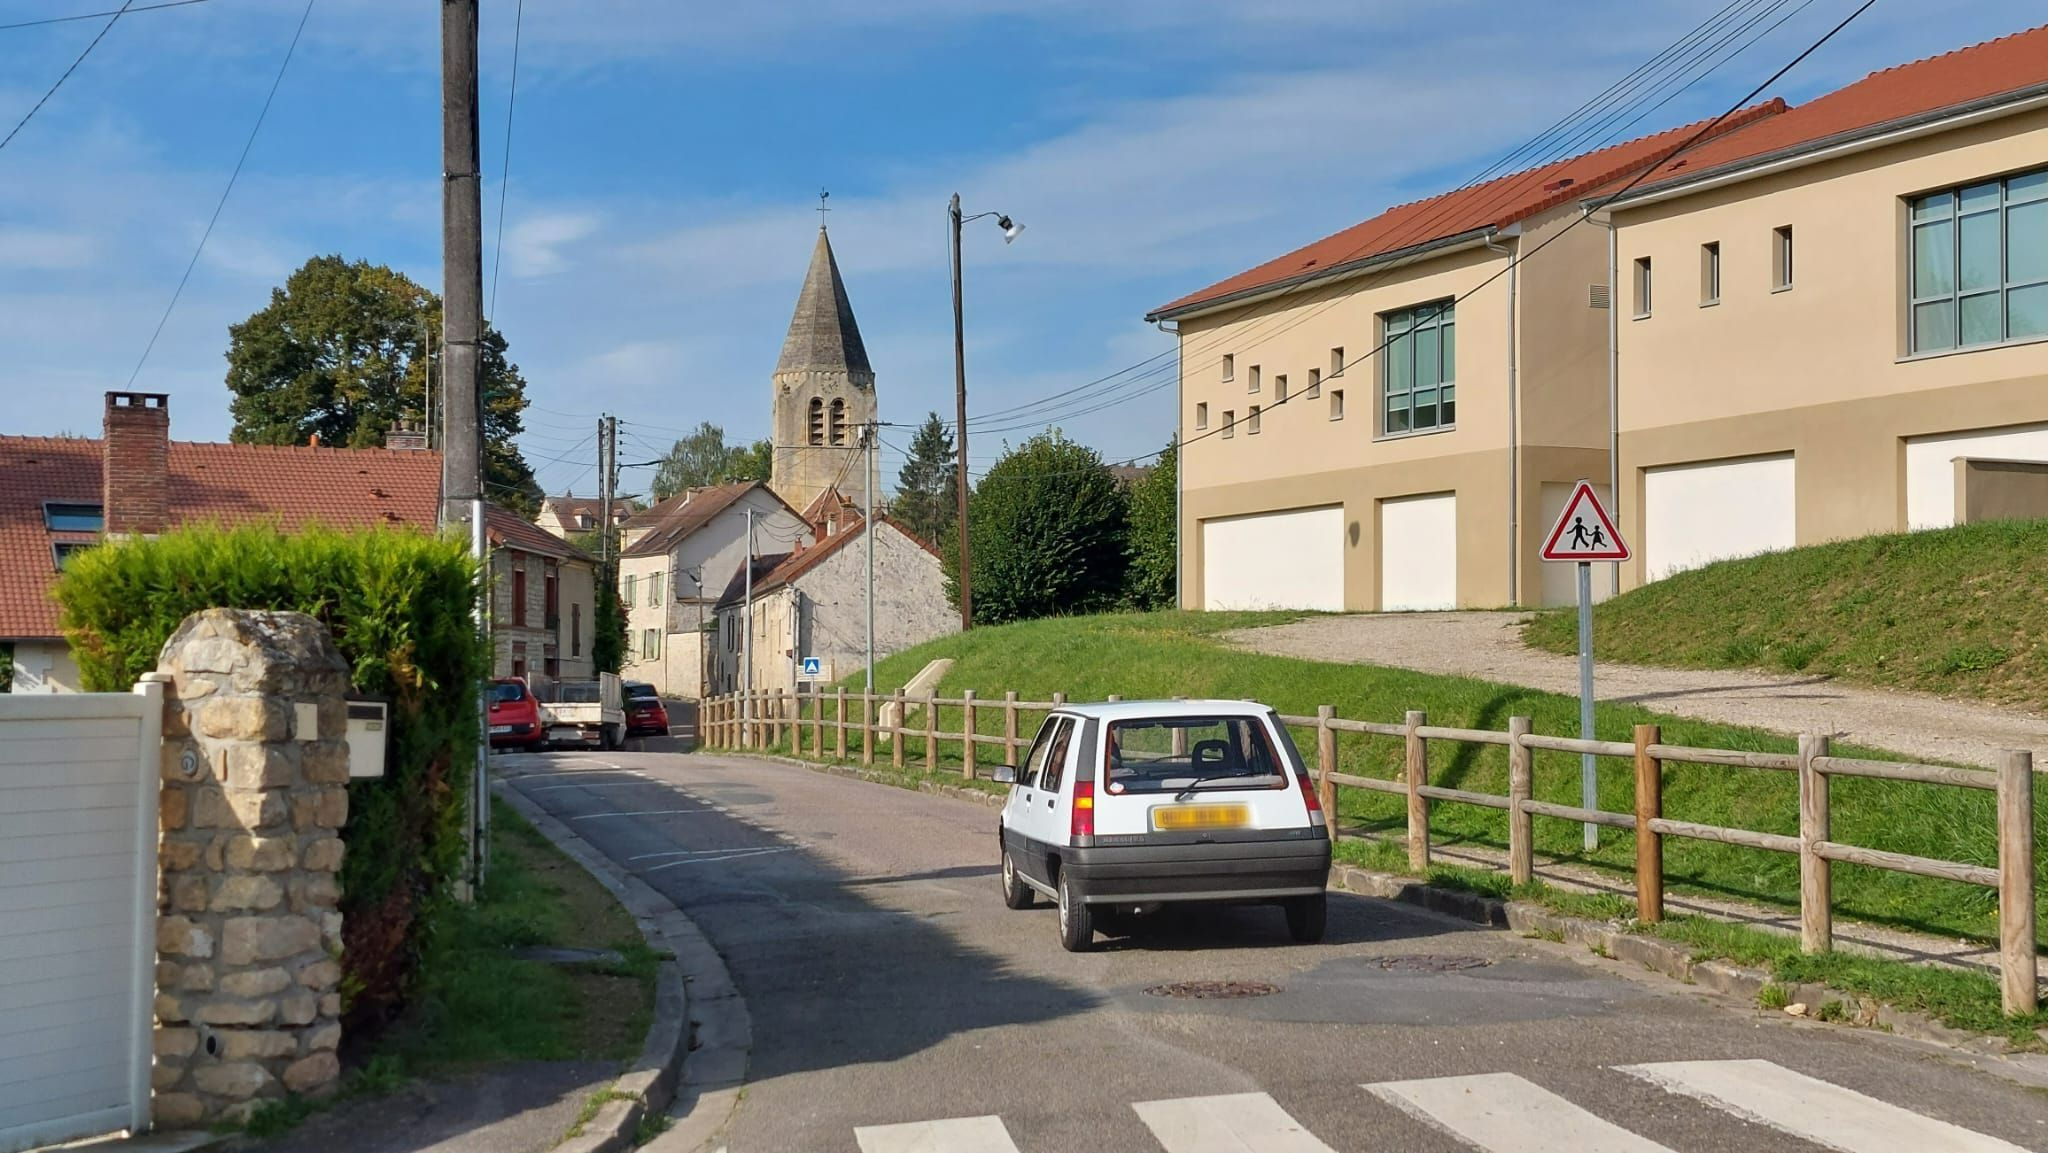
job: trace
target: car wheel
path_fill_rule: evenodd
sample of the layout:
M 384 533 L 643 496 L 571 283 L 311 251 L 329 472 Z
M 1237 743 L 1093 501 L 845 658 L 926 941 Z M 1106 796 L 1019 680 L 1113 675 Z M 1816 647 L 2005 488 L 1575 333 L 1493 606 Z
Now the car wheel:
M 1058 889 L 1059 926 L 1062 946 L 1069 952 L 1083 952 L 1092 949 L 1094 936 L 1093 919 L 1090 907 L 1084 903 L 1071 876 L 1063 873 L 1060 878 Z
M 1030 908 L 1034 904 L 1035 892 L 1018 876 L 1010 851 L 1004 846 L 1001 858 L 1001 880 L 1004 902 L 1009 909 L 1017 910 Z
M 1325 935 L 1327 911 L 1327 894 L 1316 895 L 1289 899 L 1284 906 L 1290 935 L 1296 943 L 1311 944 L 1320 942 Z

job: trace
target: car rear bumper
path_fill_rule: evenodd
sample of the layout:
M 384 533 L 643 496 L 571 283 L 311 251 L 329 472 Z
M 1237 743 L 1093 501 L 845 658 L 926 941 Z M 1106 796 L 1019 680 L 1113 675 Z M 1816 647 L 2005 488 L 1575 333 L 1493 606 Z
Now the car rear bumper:
M 1079 895 L 1087 904 L 1223 900 L 1256 900 L 1308 895 L 1325 891 L 1331 863 L 1331 846 L 1326 837 L 1210 843 L 1069 848 L 1061 851 L 1061 873 L 1074 877 Z

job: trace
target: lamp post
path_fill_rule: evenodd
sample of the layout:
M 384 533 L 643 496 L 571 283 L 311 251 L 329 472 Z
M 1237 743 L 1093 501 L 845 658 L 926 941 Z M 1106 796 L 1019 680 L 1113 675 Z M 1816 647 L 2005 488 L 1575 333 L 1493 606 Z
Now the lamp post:
M 956 488 L 961 626 L 963 631 L 970 629 L 972 621 L 971 560 L 968 526 L 968 438 L 966 392 L 964 368 L 964 325 L 962 299 L 961 237 L 965 222 L 993 216 L 1007 244 L 1014 241 L 1024 228 L 1005 215 L 991 211 L 963 217 L 959 194 L 954 193 L 949 203 L 952 302 L 953 306 L 957 420 L 956 453 Z

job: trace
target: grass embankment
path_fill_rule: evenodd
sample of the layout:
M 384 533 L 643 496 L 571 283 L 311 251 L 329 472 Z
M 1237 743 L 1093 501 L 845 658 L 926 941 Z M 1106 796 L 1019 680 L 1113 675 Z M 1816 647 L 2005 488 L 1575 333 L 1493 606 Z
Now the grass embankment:
M 2037 708 L 2048 704 L 2048 576 L 2048 520 L 1991 522 L 1939 530 L 1866 537 L 1710 564 L 1631 591 L 1595 607 L 1595 654 L 1613 661 L 1693 668 L 1757 668 L 1786 673 L 1823 674 L 1874 686 L 1968 696 Z M 1530 645 L 1556 652 L 1576 652 L 1576 610 L 1562 610 L 1537 616 L 1523 633 Z
M 527 1060 L 628 1060 L 638 1054 L 652 1015 L 659 958 L 640 934 L 634 920 L 599 883 L 502 801 L 492 800 L 489 873 L 478 902 L 443 909 L 420 968 L 418 985 L 404 1016 L 368 1049 L 345 1080 L 343 1097 L 392 1091 L 411 1078 L 452 1076 L 496 1062 Z M 514 951 L 537 946 L 604 948 L 620 953 L 622 963 L 562 965 L 516 957 Z M 295 1098 L 273 1104 L 253 1115 L 245 1128 L 258 1137 L 282 1132 L 320 1106 Z
M 1759 997 L 1764 1008 L 1782 1008 L 1786 1002 L 1784 987 L 1818 983 L 1852 996 L 1935 1017 L 1952 1028 L 2002 1036 L 2018 1048 L 2043 1049 L 2041 1030 L 2048 1030 L 2048 1007 L 2023 1017 L 2003 1013 L 1999 980 L 1986 974 L 1847 953 L 1805 954 L 1790 935 L 1693 915 L 1670 914 L 1658 924 L 1638 921 L 1633 900 L 1619 895 L 1558 890 L 1539 880 L 1516 887 L 1504 873 L 1454 865 L 1432 865 L 1420 879 L 1435 887 L 1462 890 L 1497 899 L 1532 902 L 1564 915 L 1609 922 L 1629 932 L 1655 936 L 1687 946 L 1693 962 L 1715 959 L 1770 972 L 1774 982 Z M 1339 843 L 1337 857 L 1362 868 L 1411 877 L 1404 848 L 1392 842 L 1351 840 Z M 1838 1019 L 1851 1015 L 1840 1003 L 1825 1002 L 1813 1009 L 1821 1019 Z
M 1223 645 L 1216 633 L 1297 618 L 1300 614 L 1161 614 L 1056 619 L 983 629 L 931 642 L 877 664 L 878 689 L 892 692 L 937 657 L 955 659 L 939 694 L 956 697 L 968 687 L 995 704 L 979 709 L 977 731 L 1000 734 L 1003 690 L 1041 701 L 1062 690 L 1073 700 L 1183 696 L 1256 699 L 1298 716 L 1330 703 L 1342 717 L 1397 722 L 1408 708 L 1425 709 L 1432 724 L 1504 730 L 1511 715 L 1530 715 L 1538 733 L 1576 733 L 1578 703 L 1572 698 L 1468 679 L 1248 653 Z M 1996 867 L 1995 806 L 1991 794 L 1924 784 L 1845 778 L 1833 782 L 1833 834 L 1846 843 Z M 1847 865 L 1835 866 L 1836 909 L 1843 915 L 1943 934 L 1996 939 L 1996 896 L 1991 890 Z M 1675 819 L 1792 835 L 1797 833 L 1797 782 L 1791 773 L 1672 764 L 1665 771 L 1664 812 Z M 1714 843 L 1665 838 L 1667 885 L 1673 889 L 1797 906 L 1797 858 Z M 1765 732 L 1660 715 L 1632 705 L 1600 706 L 1596 730 L 1603 739 L 1628 740 L 1636 723 L 1659 723 L 1668 743 L 1758 751 L 1793 752 L 1793 739 Z M 1504 748 L 1431 742 L 1431 783 L 1504 795 L 1508 773 Z M 1604 830 L 1599 849 L 1585 853 L 1575 824 L 1540 818 L 1535 823 L 1537 853 L 1632 874 L 1635 845 L 1627 832 Z M 1494 810 L 1441 802 L 1432 806 L 1432 836 L 1440 843 L 1506 847 L 1506 814 Z M 1401 770 L 1401 741 L 1344 733 L 1338 743 L 1342 771 L 1391 779 Z M 1375 830 L 1399 830 L 1405 821 L 1401 798 L 1354 789 L 1342 791 L 1343 823 Z M 1539 799 L 1576 804 L 1580 787 L 1577 756 L 1540 752 L 1534 756 L 1534 793 Z M 1603 810 L 1633 812 L 1633 773 L 1626 763 L 1603 759 L 1598 800 Z M 922 734 L 907 739 L 905 783 L 929 778 L 959 783 L 957 742 L 941 742 L 941 772 L 924 772 Z M 939 728 L 958 732 L 959 709 L 944 708 Z M 1000 762 L 997 746 L 982 746 L 982 766 Z M 1040 717 L 1026 714 L 1019 731 L 1027 741 Z M 877 753 L 876 771 L 889 775 L 887 745 Z M 1314 757 L 1312 733 L 1296 733 L 1307 756 Z M 858 760 L 858 732 L 849 734 L 849 759 Z M 2036 826 L 2048 841 L 2048 806 Z M 1844 750 L 1849 755 L 1883 755 L 1872 750 Z M 922 727 L 921 709 L 909 721 Z

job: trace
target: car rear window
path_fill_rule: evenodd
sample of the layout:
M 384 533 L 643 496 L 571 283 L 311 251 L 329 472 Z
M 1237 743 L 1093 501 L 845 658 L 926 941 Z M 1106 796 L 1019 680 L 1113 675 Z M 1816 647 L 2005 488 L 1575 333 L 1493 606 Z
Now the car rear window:
M 517 683 L 511 682 L 496 682 L 491 686 L 490 695 L 490 700 L 501 703 L 511 703 L 521 701 L 525 695 L 523 687 Z
M 1115 721 L 1109 725 L 1107 740 L 1108 769 L 1107 790 L 1112 793 L 1181 792 L 1191 790 L 1286 787 L 1287 762 L 1272 744 L 1265 725 L 1256 717 L 1185 716 Z
M 625 695 L 631 699 L 645 699 L 650 700 L 657 699 L 658 695 L 655 689 L 651 684 L 643 683 L 626 683 L 625 688 Z

